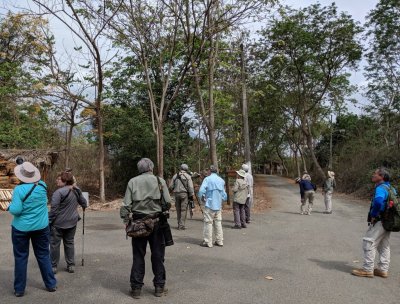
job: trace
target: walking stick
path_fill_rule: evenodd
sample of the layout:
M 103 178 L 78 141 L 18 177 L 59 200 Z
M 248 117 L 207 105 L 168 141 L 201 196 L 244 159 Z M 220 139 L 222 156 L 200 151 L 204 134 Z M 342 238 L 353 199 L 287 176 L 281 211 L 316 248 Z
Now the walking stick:
M 83 213 L 82 226 L 82 262 L 82 266 L 84 266 L 84 242 L 85 226 L 85 209 L 83 209 Z

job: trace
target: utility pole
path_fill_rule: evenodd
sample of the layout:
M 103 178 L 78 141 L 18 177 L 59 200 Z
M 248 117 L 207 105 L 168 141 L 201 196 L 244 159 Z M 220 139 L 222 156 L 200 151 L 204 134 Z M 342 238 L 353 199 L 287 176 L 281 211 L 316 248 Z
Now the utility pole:
M 242 34 L 242 42 L 240 46 L 241 50 L 241 70 L 242 92 L 242 108 L 243 120 L 244 132 L 245 148 L 244 150 L 245 162 L 249 167 L 249 173 L 251 173 L 251 159 L 250 148 L 249 131 L 248 112 L 247 99 L 246 82 L 245 61 L 244 40 L 244 34 Z
M 333 162 L 333 130 L 333 122 L 332 115 L 331 113 L 330 120 L 330 151 L 329 162 L 329 166 L 328 166 L 330 170 L 332 170 Z

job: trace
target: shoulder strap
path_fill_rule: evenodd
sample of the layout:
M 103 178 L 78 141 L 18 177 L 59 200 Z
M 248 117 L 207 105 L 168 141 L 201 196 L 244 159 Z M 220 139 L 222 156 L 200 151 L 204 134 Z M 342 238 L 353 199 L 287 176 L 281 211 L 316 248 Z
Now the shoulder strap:
M 35 183 L 30 190 L 23 199 L 22 202 L 23 203 L 25 202 L 32 193 L 38 184 L 36 183 Z
M 158 187 L 161 195 L 160 200 L 160 204 L 162 204 L 162 200 L 164 199 L 163 194 L 163 189 L 162 184 L 159 177 L 157 176 L 156 176 L 158 183 Z
M 183 182 L 179 173 L 177 175 L 177 180 L 178 178 L 185 189 L 187 193 L 189 193 L 188 189 Z
M 23 199 L 22 202 L 23 203 L 27 200 L 37 186 L 39 186 L 43 187 L 46 191 L 47 193 L 47 187 L 43 184 L 39 182 L 35 183 L 34 184 L 30 190 Z
M 72 190 L 73 189 L 70 189 L 65 197 L 61 199 L 63 200 L 60 201 L 60 207 L 62 203 L 67 199 L 70 194 Z

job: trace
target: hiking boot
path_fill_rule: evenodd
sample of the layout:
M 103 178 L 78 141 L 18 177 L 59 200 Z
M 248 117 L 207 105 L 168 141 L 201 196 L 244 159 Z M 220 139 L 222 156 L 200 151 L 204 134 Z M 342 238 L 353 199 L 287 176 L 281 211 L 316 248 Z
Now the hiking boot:
M 52 267 L 53 274 L 56 274 L 57 272 L 57 267 L 55 266 Z
M 57 287 L 50 287 L 52 288 L 47 288 L 47 291 L 50 292 L 55 292 L 57 289 Z
M 386 278 L 388 277 L 388 273 L 387 271 L 383 271 L 378 269 L 374 269 L 374 273 L 372 273 L 376 276 L 383 277 L 381 278 Z
M 156 286 L 155 289 L 155 294 L 153 294 L 157 297 L 160 297 L 167 294 L 168 290 L 168 289 L 164 287 L 160 287 Z
M 212 245 L 210 245 L 206 243 L 204 241 L 199 245 L 202 247 L 212 248 Z
M 230 228 L 234 229 L 241 229 L 242 227 L 238 225 L 235 225 Z
M 67 272 L 70 273 L 74 273 L 74 266 L 70 265 L 71 266 L 67 266 Z
M 374 276 L 374 272 L 372 272 L 366 271 L 362 269 L 353 269 L 351 273 L 356 276 L 363 277 L 373 278 Z
M 186 230 L 186 227 L 184 226 L 180 226 L 179 225 L 178 230 Z
M 132 288 L 131 291 L 131 296 L 135 299 L 140 299 L 141 293 L 141 288 Z
M 24 296 L 24 292 L 18 292 L 14 291 L 14 295 L 17 297 L 23 297 Z
M 242 223 L 241 228 L 247 228 L 247 225 L 243 224 Z
M 219 247 L 223 247 L 223 243 L 214 242 L 214 246 L 215 245 Z

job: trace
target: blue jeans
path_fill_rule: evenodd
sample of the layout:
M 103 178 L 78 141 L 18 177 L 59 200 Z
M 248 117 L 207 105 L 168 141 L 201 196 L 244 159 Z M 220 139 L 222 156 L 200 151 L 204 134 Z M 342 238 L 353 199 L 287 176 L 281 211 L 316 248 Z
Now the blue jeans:
M 16 229 L 12 226 L 12 238 L 14 258 L 15 262 L 14 275 L 14 291 L 18 293 L 22 293 L 25 291 L 27 275 L 27 268 L 29 253 L 29 241 L 31 240 L 34 253 L 39 266 L 42 278 L 47 289 L 56 287 L 57 282 L 52 270 L 50 257 L 49 242 L 50 232 L 49 227 L 39 230 L 24 232 Z

